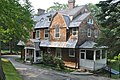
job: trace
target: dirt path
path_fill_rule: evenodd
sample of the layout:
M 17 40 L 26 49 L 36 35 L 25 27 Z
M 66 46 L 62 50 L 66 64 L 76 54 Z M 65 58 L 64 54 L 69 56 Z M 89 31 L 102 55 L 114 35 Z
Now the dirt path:
M 15 57 L 16 58 L 20 56 L 13 55 L 11 56 L 2 56 L 5 58 L 9 59 L 18 71 L 23 77 L 24 80 L 111 80 L 113 79 L 109 79 L 104 77 L 99 77 L 93 76 L 91 75 L 92 76 L 84 75 L 74 75 L 65 73 L 61 73 L 56 71 L 51 70 L 43 69 L 33 66 L 20 63 L 15 61 Z

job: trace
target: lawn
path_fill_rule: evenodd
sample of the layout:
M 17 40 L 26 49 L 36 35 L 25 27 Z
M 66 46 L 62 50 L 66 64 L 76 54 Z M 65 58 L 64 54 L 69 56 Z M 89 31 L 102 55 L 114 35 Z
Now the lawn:
M 11 63 L 11 62 L 5 59 L 2 59 L 2 63 L 4 74 L 5 72 L 6 80 L 23 80 L 20 74 L 19 74 Z

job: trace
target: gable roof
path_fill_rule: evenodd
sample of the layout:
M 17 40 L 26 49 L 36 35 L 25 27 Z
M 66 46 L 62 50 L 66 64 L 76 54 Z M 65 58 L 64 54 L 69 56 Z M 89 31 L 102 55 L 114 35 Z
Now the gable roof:
M 85 5 L 81 5 L 81 6 L 73 8 L 74 9 L 67 9 L 59 11 L 61 14 L 71 16 L 76 17 L 77 15 L 80 11 Z
M 39 16 L 37 16 L 33 19 L 36 20 L 37 23 L 36 24 L 34 28 L 36 29 L 41 28 L 45 28 L 49 27 L 50 23 L 52 23 L 48 20 L 48 16 L 51 16 L 53 18 L 56 13 L 57 12 L 49 12 L 51 13 L 46 13 Z
M 84 13 L 75 18 L 70 24 L 69 27 L 79 27 L 79 26 L 86 17 L 90 15 L 90 11 L 89 13 Z

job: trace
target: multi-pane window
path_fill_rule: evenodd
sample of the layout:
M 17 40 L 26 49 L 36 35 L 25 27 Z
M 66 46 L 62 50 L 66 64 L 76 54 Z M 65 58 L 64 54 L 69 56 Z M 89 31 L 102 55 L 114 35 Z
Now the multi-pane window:
M 106 56 L 106 50 L 102 50 L 102 58 L 103 60 Z
M 40 30 L 36 30 L 36 39 L 39 39 L 40 37 Z
M 75 36 L 77 35 L 77 28 L 73 28 L 72 31 L 72 35 Z
M 60 37 L 60 29 L 57 25 L 55 28 L 55 37 L 58 38 Z
M 56 57 L 61 58 L 61 49 L 60 48 L 56 48 Z
M 44 32 L 44 38 L 47 39 L 48 39 L 49 35 L 49 33 L 48 29 L 45 29 Z
M 89 24 L 93 24 L 93 19 L 88 19 L 87 23 Z
M 69 49 L 69 57 L 75 57 L 75 49 Z
M 90 50 L 86 50 L 86 59 L 89 60 L 94 60 L 93 54 L 94 56 L 94 51 Z
M 87 36 L 90 37 L 91 37 L 91 29 L 87 29 Z

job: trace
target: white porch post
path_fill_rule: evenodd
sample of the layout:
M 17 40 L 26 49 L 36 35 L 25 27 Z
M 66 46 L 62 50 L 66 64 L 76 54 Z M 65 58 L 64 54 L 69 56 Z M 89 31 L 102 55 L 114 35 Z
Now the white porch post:
M 26 62 L 27 53 L 27 49 L 25 47 L 25 60 L 24 61 Z
M 102 49 L 100 49 L 100 61 L 102 58 Z
M 36 62 L 36 50 L 34 48 L 34 62 Z
M 96 50 L 94 50 L 94 64 L 93 68 L 95 71 L 95 67 L 96 55 Z

